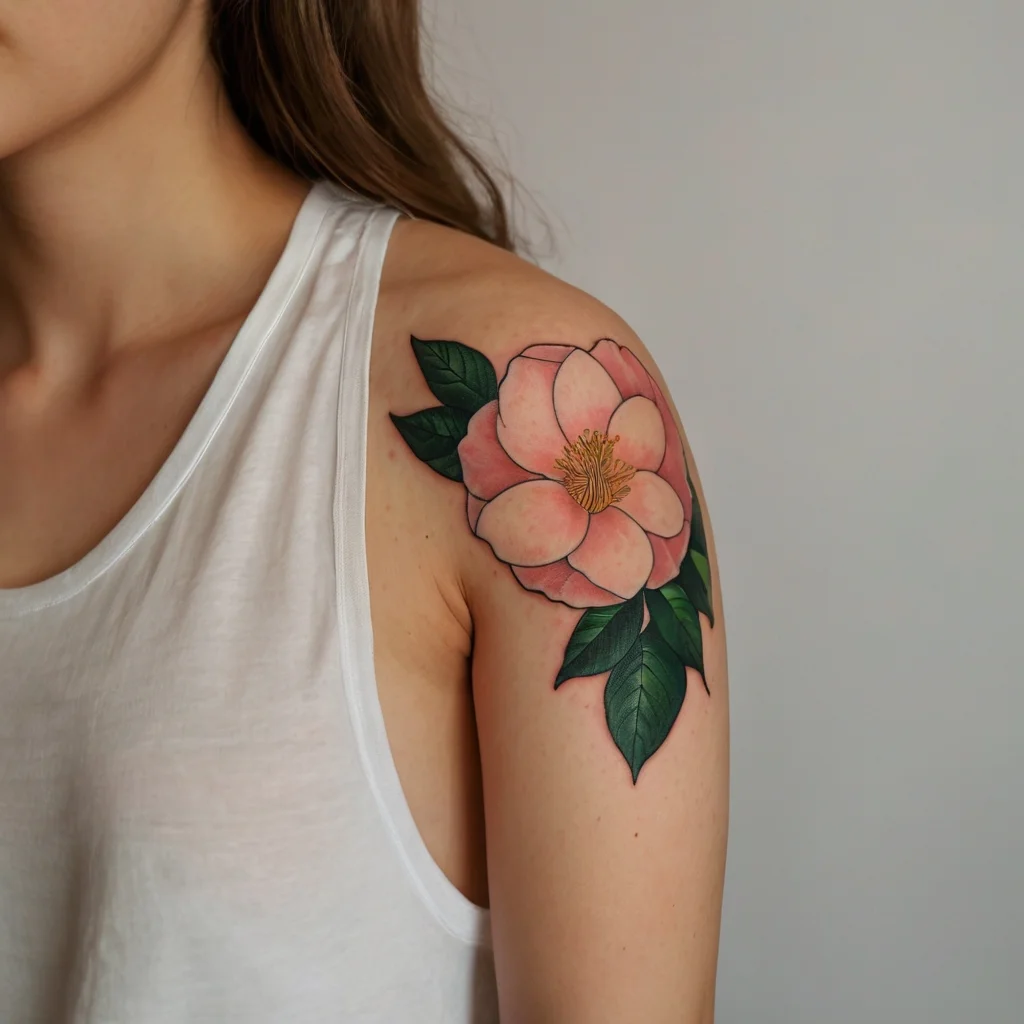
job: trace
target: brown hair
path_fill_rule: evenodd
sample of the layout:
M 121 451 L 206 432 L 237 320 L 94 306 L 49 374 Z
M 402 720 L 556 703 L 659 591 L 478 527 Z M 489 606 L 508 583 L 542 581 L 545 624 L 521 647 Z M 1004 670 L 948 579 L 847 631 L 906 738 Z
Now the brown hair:
M 420 43 L 419 0 L 211 0 L 212 49 L 235 112 L 256 142 L 279 162 L 307 179 L 328 179 L 415 216 L 457 228 L 510 249 L 514 248 L 510 219 L 498 184 L 479 156 L 448 125 L 431 99 L 424 80 Z

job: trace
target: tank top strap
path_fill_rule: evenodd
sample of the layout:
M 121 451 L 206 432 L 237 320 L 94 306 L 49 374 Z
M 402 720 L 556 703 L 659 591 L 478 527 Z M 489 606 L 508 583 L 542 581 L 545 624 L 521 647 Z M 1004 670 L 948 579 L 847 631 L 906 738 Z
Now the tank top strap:
M 337 499 L 335 509 L 337 603 L 339 618 L 341 656 L 349 713 L 367 783 L 396 850 L 415 889 L 440 924 L 454 937 L 468 943 L 490 946 L 489 912 L 464 896 L 442 872 L 423 841 L 406 800 L 390 748 L 376 684 L 365 538 L 366 457 L 370 354 L 381 271 L 388 241 L 399 214 L 385 208 L 372 214 L 367 221 L 348 311 L 340 378 L 337 465 Z

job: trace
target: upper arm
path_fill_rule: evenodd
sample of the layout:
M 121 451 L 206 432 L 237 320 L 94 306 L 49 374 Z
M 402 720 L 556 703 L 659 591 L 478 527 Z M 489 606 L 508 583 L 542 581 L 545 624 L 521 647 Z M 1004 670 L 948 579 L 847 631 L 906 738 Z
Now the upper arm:
M 503 1022 L 531 1024 L 706 1022 L 712 1019 L 727 824 L 728 722 L 724 636 L 713 545 L 696 472 L 662 379 L 635 335 L 608 312 L 571 300 L 552 315 L 533 317 L 520 308 L 476 331 L 467 322 L 460 340 L 417 350 L 426 381 L 447 410 L 435 426 L 453 437 L 429 443 L 398 422 L 415 453 L 465 491 L 465 519 L 452 525 L 465 534 L 465 587 L 473 619 L 473 686 L 482 763 L 491 915 Z

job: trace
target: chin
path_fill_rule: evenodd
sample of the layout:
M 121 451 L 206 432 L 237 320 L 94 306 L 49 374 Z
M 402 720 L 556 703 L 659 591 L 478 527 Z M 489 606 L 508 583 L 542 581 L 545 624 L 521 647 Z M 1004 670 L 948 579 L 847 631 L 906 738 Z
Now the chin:
M 16 120 L 9 116 L 9 111 L 2 109 L 3 99 L 0 95 L 0 141 L 0 163 L 29 148 L 38 139 L 37 135 L 31 131 L 27 125 L 20 125 Z
M 62 121 L 71 119 L 54 116 L 55 112 L 47 111 L 41 102 L 36 89 L 31 84 L 7 81 L 3 73 L 2 62 L 2 50 L 0 50 L 0 161 L 6 160 L 43 142 L 59 130 Z
M 45 140 L 50 133 L 44 128 L 26 123 L 19 124 L 16 120 L 9 117 L 6 110 L 0 116 L 0 163 L 4 162 L 26 152 Z
M 80 99 L 79 103 L 56 104 L 54 109 L 40 103 L 35 90 L 28 86 L 6 85 L 0 72 L 0 162 L 16 157 L 59 137 L 62 132 L 82 119 L 95 104 Z

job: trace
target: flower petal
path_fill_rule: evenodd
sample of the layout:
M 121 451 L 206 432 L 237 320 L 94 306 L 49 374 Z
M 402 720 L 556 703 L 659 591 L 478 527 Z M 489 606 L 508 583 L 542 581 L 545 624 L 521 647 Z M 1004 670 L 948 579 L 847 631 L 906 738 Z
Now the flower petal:
M 657 474 L 645 470 L 638 472 L 629 482 L 629 493 L 620 499 L 616 506 L 633 518 L 644 531 L 666 538 L 676 536 L 686 524 L 682 501 L 670 484 Z
M 640 394 L 653 400 L 655 396 L 655 386 L 652 379 L 642 364 L 630 350 L 619 345 L 611 339 L 602 339 L 590 350 L 590 354 L 607 370 L 625 400 Z
M 553 393 L 554 379 L 560 368 L 558 363 L 519 355 L 512 359 L 499 387 L 497 431 L 498 440 L 510 458 L 524 469 L 559 480 L 562 474 L 555 466 L 567 442 L 555 416 Z
M 476 524 L 476 534 L 489 543 L 499 559 L 512 565 L 539 566 L 561 559 L 580 544 L 587 532 L 589 514 L 570 497 L 561 484 L 547 480 L 535 480 L 516 485 L 502 492 L 482 509 Z
M 553 563 L 537 567 L 514 566 L 512 570 L 517 579 L 525 589 L 542 593 L 551 600 L 561 602 L 575 608 L 603 607 L 622 603 L 622 598 L 593 584 L 586 576 L 571 567 L 565 558 Z
M 568 557 L 569 564 L 583 573 L 596 585 L 626 599 L 637 593 L 647 581 L 653 567 L 653 551 L 647 536 L 635 521 L 617 507 L 612 506 L 590 518 L 589 528 L 583 541 Z M 520 486 L 537 486 L 528 484 Z
M 621 404 L 611 417 L 607 433 L 611 437 L 620 436 L 613 454 L 638 470 L 657 470 L 662 463 L 666 447 L 666 428 L 660 412 L 654 402 L 642 396 L 634 396 Z
M 662 416 L 666 432 L 666 449 L 664 458 L 657 473 L 672 486 L 683 503 L 685 520 L 689 522 L 692 517 L 692 497 L 688 482 L 686 461 L 681 438 L 667 400 L 658 386 L 654 385 L 654 400 Z
M 681 563 L 688 550 L 691 528 L 689 520 L 680 533 L 669 539 L 648 535 L 654 555 L 654 565 L 647 586 L 655 590 L 676 578 L 679 572 Z
M 655 565 L 648 585 L 653 588 L 659 587 L 675 578 L 688 549 L 691 531 L 693 500 L 687 476 L 686 462 L 681 437 L 666 398 L 658 386 L 654 385 L 655 401 L 666 425 L 666 453 L 658 472 L 659 476 L 668 482 L 682 502 L 686 524 L 683 530 L 672 538 L 664 539 L 654 536 L 650 537 L 655 556 Z
M 557 344 L 536 344 L 528 347 L 520 354 L 532 358 L 561 363 L 572 353 L 579 350 L 576 346 Z
M 457 446 L 463 474 L 463 481 L 468 491 L 480 498 L 488 500 L 509 487 L 536 477 L 511 460 L 498 441 L 496 426 L 497 422 L 498 402 L 492 401 L 478 410 L 470 420 L 467 434 Z
M 572 442 L 586 430 L 606 432 L 611 415 L 622 402 L 621 395 L 607 371 L 588 352 L 578 349 L 563 361 L 554 380 L 554 405 L 556 417 L 566 437 Z

